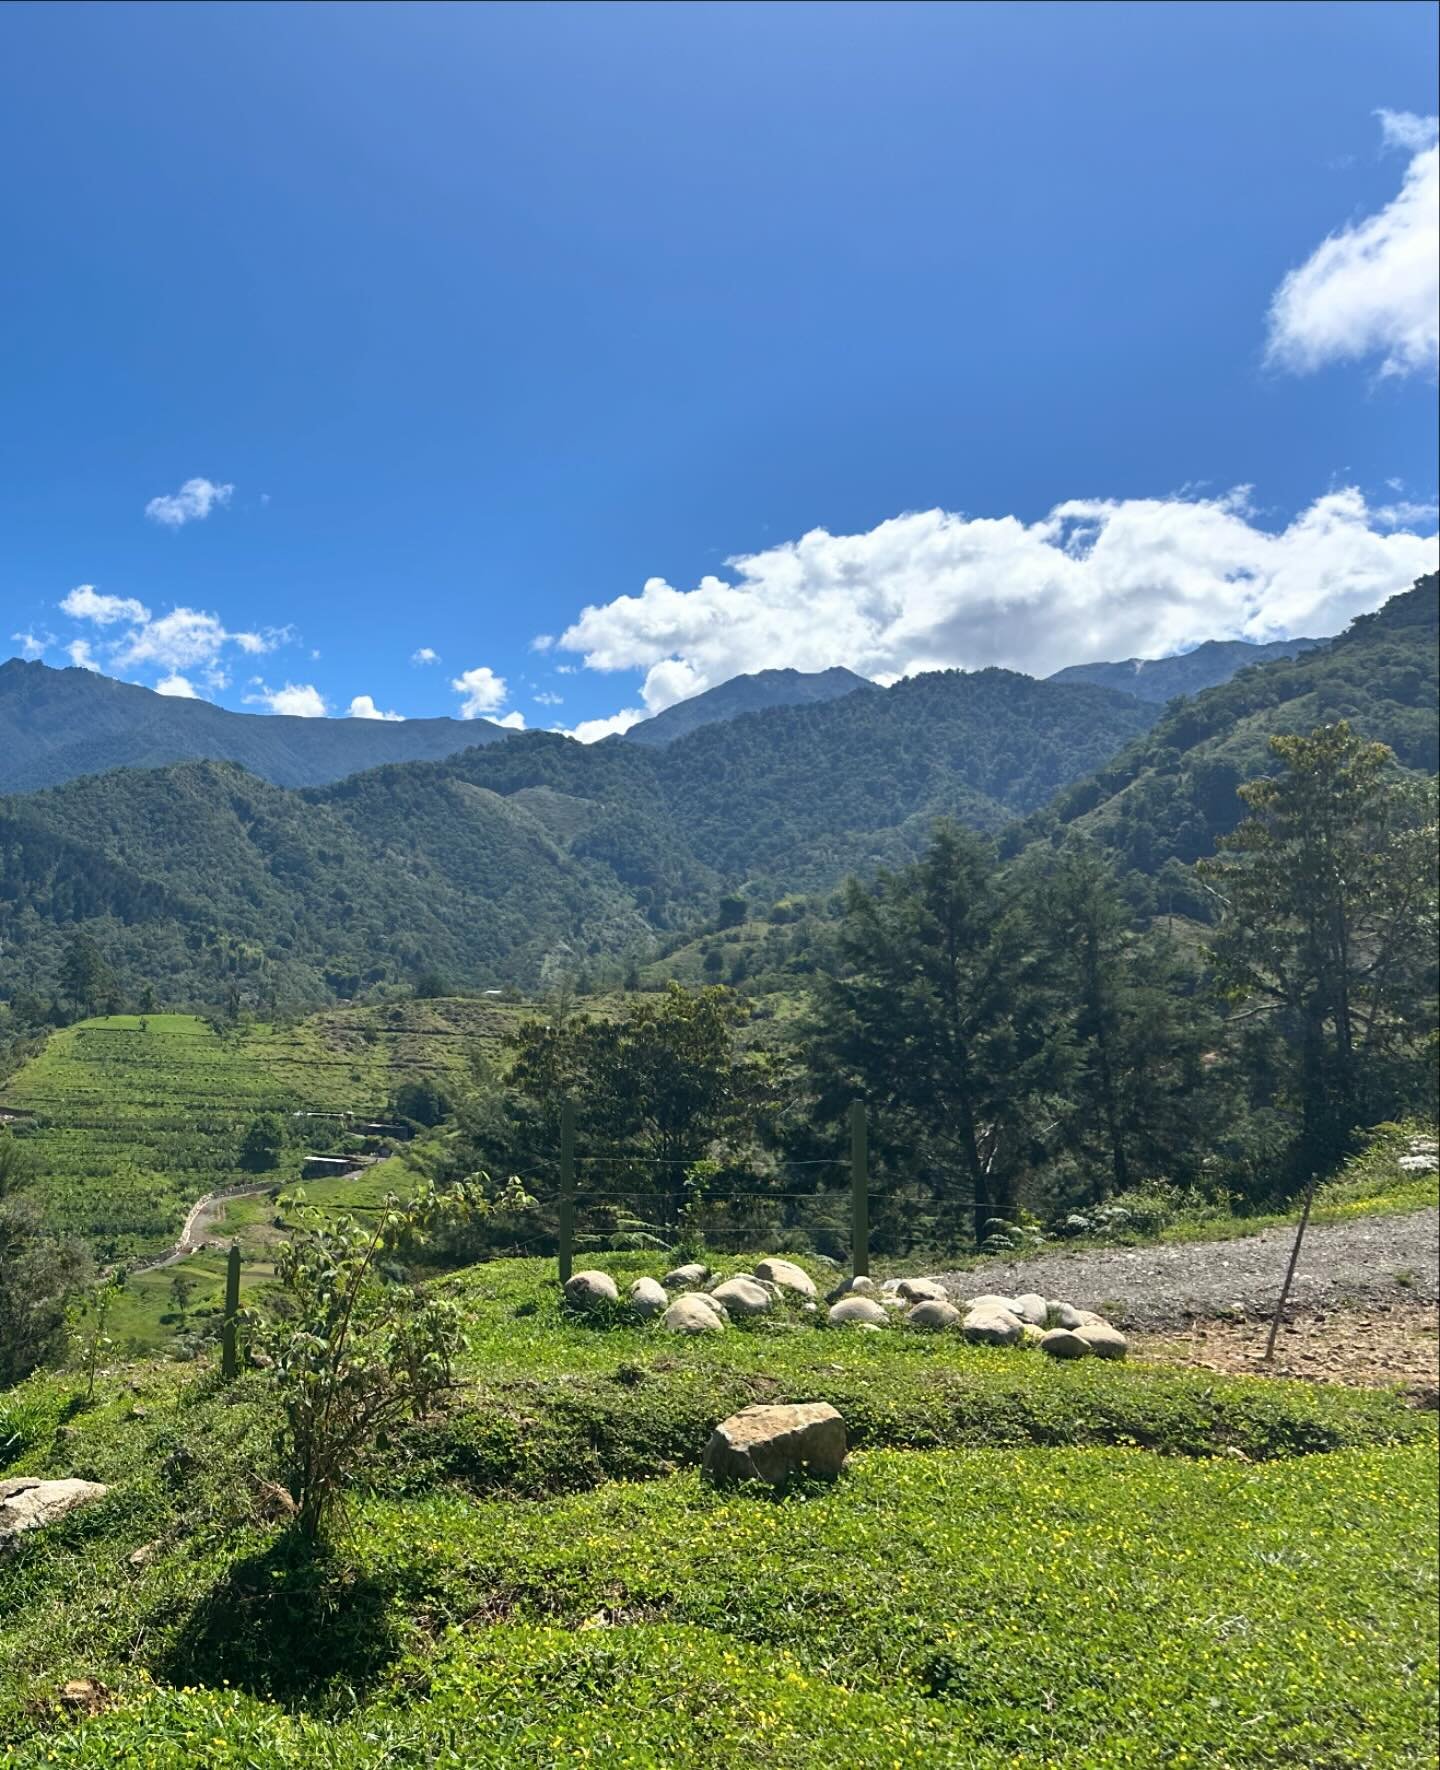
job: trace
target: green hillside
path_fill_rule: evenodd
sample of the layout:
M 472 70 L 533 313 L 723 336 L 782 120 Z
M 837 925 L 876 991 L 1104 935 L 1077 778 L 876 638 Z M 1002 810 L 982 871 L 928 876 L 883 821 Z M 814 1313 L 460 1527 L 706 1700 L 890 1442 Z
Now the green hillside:
M 1186 864 L 1212 852 L 1215 840 L 1240 821 L 1237 785 L 1274 768 L 1267 740 L 1276 733 L 1300 733 L 1343 718 L 1362 736 L 1389 744 L 1404 768 L 1432 776 L 1440 763 L 1440 726 L 1437 722 L 1437 641 L 1440 637 L 1440 577 L 1432 574 L 1352 626 L 1324 649 L 1248 668 L 1220 686 L 1171 704 L 1150 731 L 1133 742 L 1107 765 L 1062 791 L 1044 813 L 1010 835 L 1009 846 L 1071 829 L 1104 843 L 1126 867 L 1151 875 L 1173 859 Z
M 942 811 L 989 832 L 1044 803 L 1059 786 L 1096 766 L 1152 721 L 1153 709 L 1100 688 L 1052 686 L 1001 671 L 942 673 L 812 706 L 777 708 L 706 727 L 659 750 L 612 741 L 588 748 L 553 734 L 529 734 L 437 762 L 398 764 L 297 794 L 268 784 L 227 763 L 196 762 L 159 770 L 121 770 L 0 802 L 0 992 L 31 998 L 34 1018 L 59 994 L 62 958 L 77 930 L 91 935 L 114 970 L 120 1004 L 135 1004 L 148 984 L 167 1006 L 237 1003 L 260 1013 L 347 997 L 433 971 L 457 987 L 533 986 L 558 966 L 573 972 L 647 953 L 660 935 L 704 923 L 726 887 L 749 886 L 767 903 L 789 889 L 830 889 L 849 871 L 910 858 Z
M 257 1180 L 241 1164 L 241 1142 L 259 1114 L 283 1114 L 292 1134 L 272 1175 L 277 1182 L 296 1178 L 310 1141 L 323 1148 L 339 1128 L 322 1120 L 311 1139 L 299 1111 L 381 1113 L 398 1082 L 461 1075 L 475 1054 L 491 1051 L 523 1010 L 508 1005 L 450 1000 L 331 1010 L 289 1026 L 252 1025 L 221 1030 L 197 1017 L 183 1015 L 115 1016 L 89 1020 L 53 1033 L 40 1053 L 0 1087 L 0 1104 L 26 1116 L 21 1134 L 35 1161 L 47 1221 L 90 1240 L 102 1258 L 158 1249 L 175 1237 L 191 1204 L 206 1193 Z

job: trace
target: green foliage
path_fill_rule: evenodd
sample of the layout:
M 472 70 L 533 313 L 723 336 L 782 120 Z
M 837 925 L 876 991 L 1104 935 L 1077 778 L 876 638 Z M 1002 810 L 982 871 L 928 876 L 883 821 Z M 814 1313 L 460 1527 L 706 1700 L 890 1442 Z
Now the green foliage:
M 66 1303 L 88 1277 L 88 1262 L 80 1246 L 57 1236 L 46 1227 L 34 1183 L 34 1166 L 15 1134 L 0 1128 L 0 1390 L 20 1380 L 41 1364 L 58 1359 L 66 1343 Z
M 321 1536 L 340 1502 L 343 1486 L 384 1433 L 408 1413 L 422 1414 L 452 1382 L 454 1361 L 465 1340 L 463 1318 L 455 1302 L 438 1291 L 416 1289 L 385 1269 L 403 1252 L 422 1245 L 426 1232 L 442 1218 L 488 1208 L 483 1195 L 473 1186 L 442 1194 L 430 1189 L 405 1202 L 387 1196 L 373 1222 L 362 1225 L 349 1216 L 332 1221 L 300 1205 L 293 1235 L 278 1251 L 274 1268 L 281 1299 L 274 1319 L 262 1319 L 255 1337 L 268 1358 L 285 1419 L 280 1442 L 298 1529 L 309 1541 Z
M 1286 1050 L 1301 1124 L 1297 1155 L 1301 1176 L 1320 1171 L 1340 1152 L 1355 1125 L 1423 1100 L 1433 1084 L 1437 973 L 1434 793 L 1394 780 L 1388 748 L 1358 739 L 1343 721 L 1308 735 L 1272 738 L 1271 747 L 1284 772 L 1241 789 L 1249 816 L 1199 871 L 1216 889 L 1222 916 L 1209 956 L 1223 989 L 1242 1015 L 1267 1017 Z
M 279 1167 L 287 1140 L 285 1120 L 275 1113 L 264 1113 L 252 1121 L 241 1142 L 239 1160 L 240 1166 L 252 1173 L 269 1172 Z

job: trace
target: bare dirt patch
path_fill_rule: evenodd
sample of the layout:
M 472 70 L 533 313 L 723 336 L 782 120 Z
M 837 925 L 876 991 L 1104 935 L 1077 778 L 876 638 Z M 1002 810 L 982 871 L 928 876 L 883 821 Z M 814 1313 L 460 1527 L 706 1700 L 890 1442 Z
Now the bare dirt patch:
M 1207 1369 L 1224 1374 L 1269 1375 L 1366 1387 L 1402 1386 L 1418 1405 L 1435 1407 L 1440 1389 L 1440 1318 L 1433 1304 L 1414 1302 L 1351 1310 L 1304 1313 L 1282 1323 L 1272 1364 L 1264 1361 L 1269 1319 L 1197 1320 L 1183 1333 L 1133 1335 L 1132 1354 L 1148 1361 Z

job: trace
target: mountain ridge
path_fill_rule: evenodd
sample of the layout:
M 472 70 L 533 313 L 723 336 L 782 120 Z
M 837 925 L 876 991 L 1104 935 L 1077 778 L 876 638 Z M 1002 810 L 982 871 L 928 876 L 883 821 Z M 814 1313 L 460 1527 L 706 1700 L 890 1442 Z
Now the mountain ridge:
M 1060 683 L 1084 681 L 1130 693 L 1142 699 L 1163 704 L 1181 694 L 1194 694 L 1228 681 L 1242 669 L 1280 657 L 1293 657 L 1328 644 L 1328 640 L 1300 637 L 1259 643 L 1245 640 L 1207 640 L 1188 651 L 1154 659 L 1132 658 L 1114 662 L 1100 661 L 1070 665 L 1049 675 L 1046 680 Z

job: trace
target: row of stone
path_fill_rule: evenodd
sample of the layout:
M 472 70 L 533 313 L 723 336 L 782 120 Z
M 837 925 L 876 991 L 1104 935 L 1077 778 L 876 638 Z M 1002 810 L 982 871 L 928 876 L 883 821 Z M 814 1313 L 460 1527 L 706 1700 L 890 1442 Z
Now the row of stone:
M 938 1281 L 923 1279 L 886 1280 L 882 1286 L 862 1275 L 846 1281 L 828 1296 L 828 1322 L 876 1332 L 897 1319 L 914 1328 L 928 1331 L 959 1330 L 970 1343 L 1002 1346 L 1037 1345 L 1050 1356 L 1069 1360 L 1090 1355 L 1123 1359 L 1128 1346 L 1123 1335 L 1099 1315 L 1030 1292 L 1014 1298 L 984 1293 L 956 1306 Z M 806 1313 L 819 1316 L 816 1284 L 799 1266 L 778 1256 L 759 1261 L 754 1271 L 711 1281 L 710 1269 L 697 1262 L 668 1271 L 661 1282 L 645 1276 L 631 1283 L 627 1301 L 640 1319 L 660 1318 L 663 1326 L 676 1333 L 699 1334 L 723 1331 L 733 1316 L 762 1316 L 788 1295 Z M 570 1306 L 586 1310 L 620 1303 L 618 1288 L 608 1273 L 592 1270 L 575 1274 L 565 1288 Z

